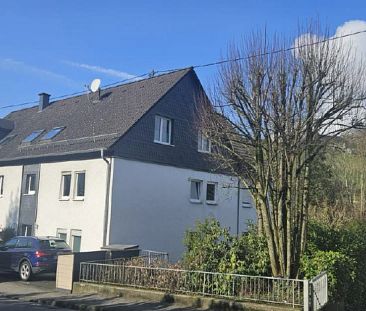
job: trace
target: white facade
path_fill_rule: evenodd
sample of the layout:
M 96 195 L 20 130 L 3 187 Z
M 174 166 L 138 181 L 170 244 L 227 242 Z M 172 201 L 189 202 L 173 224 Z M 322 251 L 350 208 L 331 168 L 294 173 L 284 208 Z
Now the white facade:
M 62 234 L 72 246 L 75 235 L 81 237 L 81 251 L 99 250 L 103 243 L 104 233 L 108 244 L 138 244 L 141 248 L 168 252 L 172 260 L 178 259 L 184 251 L 183 239 L 186 230 L 195 226 L 196 221 L 212 217 L 218 219 L 222 226 L 228 227 L 234 235 L 237 231 L 238 209 L 239 202 L 239 232 L 247 231 L 247 221 L 256 221 L 256 215 L 254 204 L 247 190 L 240 190 L 240 201 L 238 197 L 237 178 L 225 175 L 129 160 L 114 158 L 109 159 L 112 173 L 108 176 L 108 164 L 102 159 L 69 161 L 41 164 L 39 172 L 39 187 L 36 193 L 38 197 L 36 222 L 34 226 L 36 236 L 41 236 Z M 11 167 L 0 167 L 0 176 L 4 176 L 3 196 L 0 197 L 0 223 L 1 227 L 12 226 L 16 229 L 21 195 L 22 165 Z M 85 172 L 85 195 L 83 199 L 76 197 L 76 176 L 77 172 Z M 71 191 L 68 199 L 62 196 L 62 177 L 64 173 L 71 174 Z M 201 182 L 201 201 L 197 202 L 191 199 L 191 181 Z M 216 203 L 206 201 L 207 182 L 216 185 Z M 111 184 L 107 195 L 108 180 Z
M 168 252 L 172 260 L 178 259 L 184 251 L 183 240 L 185 231 L 189 228 L 193 228 L 197 220 L 203 220 L 209 217 L 217 218 L 222 226 L 229 227 L 232 233 L 236 233 L 238 200 L 237 179 L 230 176 L 141 162 L 121 159 L 114 159 L 112 179 L 111 196 L 110 230 L 109 239 L 110 243 L 138 244 L 141 248 Z M 246 231 L 248 221 L 255 221 L 256 217 L 255 207 L 247 190 L 241 190 L 240 197 L 239 216 L 240 232 Z M 190 199 L 191 180 L 197 180 L 202 181 L 202 203 L 193 203 Z M 217 183 L 217 204 L 206 204 L 206 188 L 207 182 Z M 242 208 L 242 202 L 246 202 L 246 207 L 250 204 L 251 208 Z
M 21 190 L 22 170 L 22 166 L 9 166 L 7 167 L 0 167 L 0 176 L 3 176 L 3 193 L 0 197 L 0 229 L 8 227 L 16 228 L 17 226 L 19 209 L 20 201 Z
M 105 211 L 107 175 L 107 163 L 102 159 L 92 159 L 94 160 L 71 161 L 41 164 L 39 186 L 37 215 L 35 229 L 36 235 L 41 236 L 51 235 L 55 236 L 59 232 L 67 235 L 67 242 L 71 245 L 73 242 L 72 235 L 81 235 L 81 251 L 86 251 L 99 250 L 103 243 L 104 217 Z M 62 198 L 61 191 L 61 175 L 66 172 L 70 172 L 72 177 L 71 182 L 71 192 L 68 199 Z M 76 198 L 75 189 L 76 180 L 75 175 L 78 172 L 85 172 L 85 195 L 83 199 Z

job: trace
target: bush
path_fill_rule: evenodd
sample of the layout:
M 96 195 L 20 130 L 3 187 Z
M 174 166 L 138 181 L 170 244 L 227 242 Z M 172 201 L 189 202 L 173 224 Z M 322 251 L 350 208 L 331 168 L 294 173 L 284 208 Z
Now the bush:
M 355 261 L 348 256 L 340 252 L 332 251 L 324 251 L 320 250 L 315 253 L 311 257 L 307 256 L 303 256 L 301 263 L 301 269 L 303 272 L 306 279 L 311 279 L 325 270 L 327 272 L 329 297 L 331 301 L 342 301 L 349 291 L 354 280 L 355 276 Z
M 266 241 L 264 237 L 257 234 L 256 226 L 251 226 L 249 232 L 238 237 L 230 235 L 229 230 L 221 227 L 218 221 L 214 219 L 208 219 L 203 222 L 197 222 L 195 229 L 187 231 L 184 240 L 186 251 L 183 257 L 183 265 L 185 269 L 192 270 L 212 271 L 224 273 L 234 273 L 254 275 L 270 275 L 270 265 Z
M 333 302 L 344 301 L 348 310 L 363 310 L 366 303 L 366 221 L 354 221 L 335 228 L 316 222 L 309 223 L 307 251 L 302 260 L 302 271 L 306 277 L 311 277 L 323 269 L 327 271 L 329 278 L 329 291 L 330 297 Z

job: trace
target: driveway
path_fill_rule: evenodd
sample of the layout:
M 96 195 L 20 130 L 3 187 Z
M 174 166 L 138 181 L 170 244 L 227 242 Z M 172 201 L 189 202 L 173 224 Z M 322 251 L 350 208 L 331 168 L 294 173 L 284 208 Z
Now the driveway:
M 82 295 L 73 295 L 66 291 L 58 290 L 55 287 L 55 274 L 41 274 L 36 276 L 32 281 L 28 282 L 19 281 L 18 274 L 0 273 L 0 310 L 25 310 L 29 311 L 56 310 L 68 310 L 82 308 L 86 306 L 102 306 L 111 310 L 146 311 L 156 310 L 163 311 L 167 310 L 182 311 L 196 310 L 195 309 L 174 305 L 168 305 L 157 302 L 141 301 L 133 301 L 118 297 L 102 297 L 94 294 Z M 41 305 L 33 302 L 39 302 L 43 304 Z M 63 307 L 62 309 L 53 306 Z
M 9 295 L 13 296 L 22 295 L 22 296 L 38 293 L 38 294 L 55 292 L 55 274 L 44 274 L 36 275 L 33 280 L 29 282 L 25 282 L 20 280 L 18 274 L 12 273 L 0 273 L 0 295 Z

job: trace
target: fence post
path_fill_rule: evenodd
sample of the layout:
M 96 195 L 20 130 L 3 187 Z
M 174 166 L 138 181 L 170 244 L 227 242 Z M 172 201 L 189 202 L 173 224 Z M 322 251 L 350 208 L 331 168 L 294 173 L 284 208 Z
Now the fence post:
M 310 311 L 309 301 L 310 302 L 309 280 L 304 280 L 303 283 L 304 281 L 303 286 L 304 284 L 303 291 L 304 296 L 303 299 L 304 311 Z

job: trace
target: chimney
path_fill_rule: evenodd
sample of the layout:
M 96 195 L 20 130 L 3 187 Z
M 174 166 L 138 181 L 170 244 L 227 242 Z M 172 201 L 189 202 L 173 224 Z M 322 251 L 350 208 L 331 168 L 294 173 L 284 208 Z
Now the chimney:
M 50 95 L 46 93 L 40 93 L 39 96 L 39 111 L 42 111 L 43 110 L 50 105 L 49 99 L 50 97 Z

